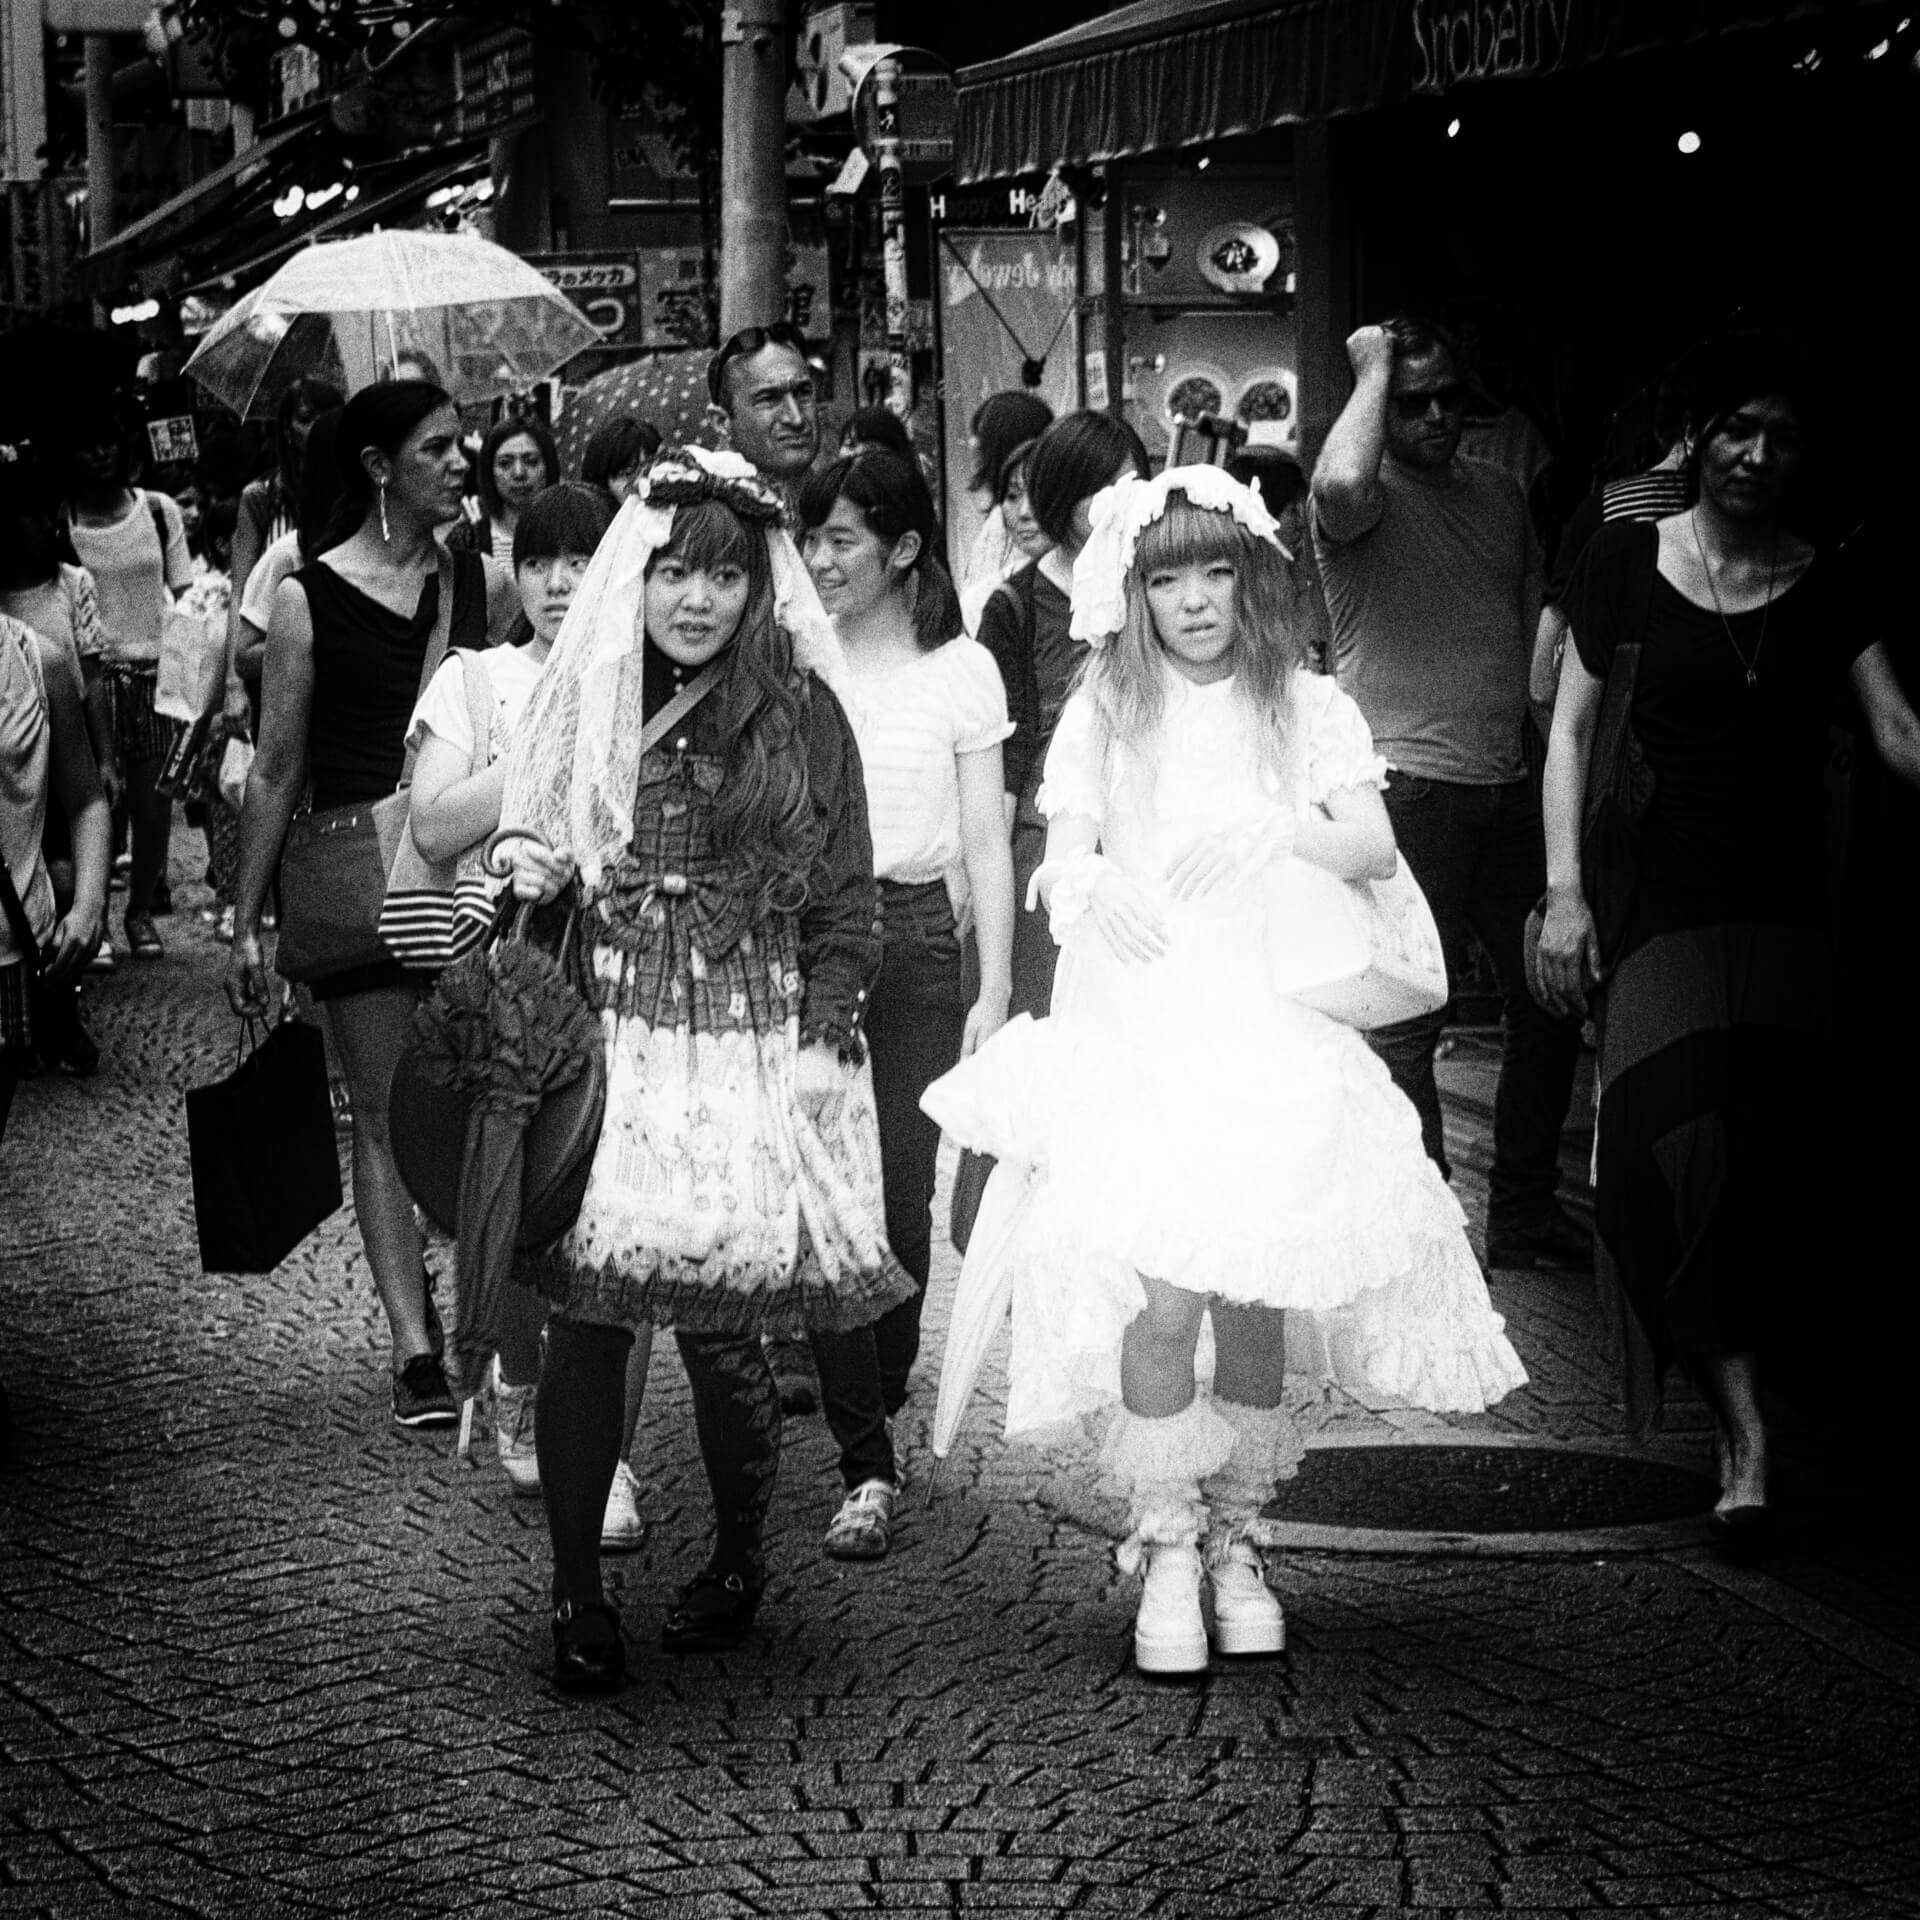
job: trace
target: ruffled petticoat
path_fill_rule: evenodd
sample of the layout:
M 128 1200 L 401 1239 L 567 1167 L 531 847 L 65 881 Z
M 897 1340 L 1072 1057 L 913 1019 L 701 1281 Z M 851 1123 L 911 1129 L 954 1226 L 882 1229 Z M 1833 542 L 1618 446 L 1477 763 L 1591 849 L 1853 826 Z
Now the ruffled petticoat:
M 697 920 L 670 899 L 650 897 L 642 925 L 619 940 L 602 937 L 591 946 L 591 986 L 607 1047 L 607 1106 L 580 1216 L 556 1248 L 522 1260 L 519 1272 L 574 1320 L 631 1327 L 648 1322 L 703 1334 L 802 1336 L 811 1328 L 843 1332 L 869 1323 L 914 1290 L 885 1241 L 877 1122 L 870 1067 L 847 1068 L 835 1097 L 808 1112 L 794 1098 L 801 978 L 792 917 L 771 917 L 710 955 L 699 946 Z
M 1044 1439 L 1120 1399 L 1120 1338 L 1145 1301 L 1141 1273 L 1196 1293 L 1288 1309 L 1289 1370 L 1439 1413 L 1481 1411 L 1527 1379 L 1488 1296 L 1459 1205 L 1422 1148 L 1418 1118 L 1360 1034 L 1271 991 L 1271 962 L 1254 923 L 1185 916 L 1165 960 L 1127 968 L 1083 936 L 1068 944 L 1051 1019 L 1018 1018 L 928 1090 L 922 1105 L 959 1142 L 1032 1167 L 1026 1197 L 1005 1246 L 1013 1281 L 1013 1340 L 1007 1436 Z

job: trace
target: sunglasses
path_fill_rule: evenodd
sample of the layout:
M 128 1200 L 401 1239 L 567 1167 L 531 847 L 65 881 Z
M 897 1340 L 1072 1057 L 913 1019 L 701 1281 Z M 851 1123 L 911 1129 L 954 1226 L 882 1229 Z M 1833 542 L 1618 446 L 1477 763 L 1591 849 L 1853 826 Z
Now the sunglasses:
M 756 354 L 769 345 L 781 345 L 805 355 L 805 337 L 799 328 L 790 322 L 781 321 L 770 326 L 756 326 L 739 330 L 725 342 L 710 362 L 707 377 L 710 398 L 715 405 L 723 405 L 725 369 L 732 360 Z
M 1459 383 L 1449 383 L 1438 387 L 1401 393 L 1392 396 L 1393 404 L 1400 418 L 1409 422 L 1421 420 L 1436 402 L 1442 413 L 1451 413 L 1460 409 L 1465 400 L 1465 387 Z

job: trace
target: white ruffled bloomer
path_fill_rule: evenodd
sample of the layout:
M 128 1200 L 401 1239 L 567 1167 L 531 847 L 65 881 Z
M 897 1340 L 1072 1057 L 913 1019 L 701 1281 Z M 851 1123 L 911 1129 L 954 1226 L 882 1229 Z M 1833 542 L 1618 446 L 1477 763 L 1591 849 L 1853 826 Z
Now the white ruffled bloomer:
M 1151 965 L 1117 961 L 1088 921 L 1068 933 L 1049 1019 L 1017 1018 L 928 1090 L 922 1105 L 959 1142 L 1033 1169 L 1007 1255 L 1013 1274 L 1013 1338 L 1007 1436 L 1044 1439 L 1120 1400 L 1120 1338 L 1144 1304 L 1143 1273 L 1196 1293 L 1288 1309 L 1289 1369 L 1437 1413 L 1482 1411 L 1527 1378 L 1492 1306 L 1457 1201 L 1423 1150 L 1418 1117 L 1360 1034 L 1279 993 L 1285 891 L 1253 880 L 1194 904 L 1159 899 L 1172 933 L 1169 952 Z M 1102 850 L 1145 884 L 1164 870 L 1167 851 L 1207 819 L 1233 818 L 1251 799 L 1235 788 L 1236 729 L 1231 706 L 1211 687 L 1176 706 L 1147 816 L 1128 822 L 1125 800 L 1101 792 L 1070 702 L 1046 768 L 1057 806 L 1104 808 Z M 1345 697 L 1323 681 L 1302 688 L 1311 787 L 1300 800 L 1379 776 L 1364 726 Z

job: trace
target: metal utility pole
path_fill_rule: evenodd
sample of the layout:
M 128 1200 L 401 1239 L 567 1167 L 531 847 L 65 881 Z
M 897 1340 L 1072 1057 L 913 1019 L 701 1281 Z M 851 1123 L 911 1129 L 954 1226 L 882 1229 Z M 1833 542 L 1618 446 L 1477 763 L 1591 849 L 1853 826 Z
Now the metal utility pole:
M 787 72 L 784 0 L 740 0 L 722 10 L 723 99 L 721 181 L 720 331 L 723 338 L 744 327 L 769 324 L 785 316 L 786 304 L 787 203 L 784 155 Z
M 84 85 L 87 138 L 88 215 L 90 250 L 98 251 L 117 232 L 116 179 L 112 93 L 113 64 L 110 38 L 106 33 L 94 32 L 84 36 Z

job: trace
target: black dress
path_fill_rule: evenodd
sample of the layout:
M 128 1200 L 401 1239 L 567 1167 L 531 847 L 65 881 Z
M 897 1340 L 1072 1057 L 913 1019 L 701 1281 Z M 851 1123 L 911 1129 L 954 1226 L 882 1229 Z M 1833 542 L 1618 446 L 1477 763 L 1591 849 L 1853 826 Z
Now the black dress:
M 1664 1375 L 1672 1364 L 1747 1352 L 1781 1357 L 1819 1252 L 1824 1191 L 1815 1151 L 1826 1101 L 1828 970 L 1824 771 L 1834 702 L 1851 664 L 1875 637 L 1840 566 L 1821 556 L 1766 609 L 1727 617 L 1696 605 L 1655 572 L 1632 720 L 1657 786 L 1638 833 L 1635 889 L 1626 932 L 1601 1002 L 1596 1159 L 1596 1266 L 1602 1309 L 1621 1358 L 1629 1428 L 1640 1439 L 1659 1428 Z M 1627 616 L 1633 570 L 1657 566 L 1657 528 L 1625 523 L 1602 526 L 1582 558 L 1567 596 L 1573 639 L 1586 670 L 1604 680 Z
M 438 616 L 439 577 L 430 575 L 412 616 L 397 614 L 319 559 L 294 573 L 308 600 L 313 641 L 313 683 L 308 738 L 309 775 L 315 812 L 377 800 L 393 793 L 402 777 L 408 726 L 421 692 L 421 674 Z M 488 641 L 485 570 L 477 554 L 454 555 L 450 646 L 484 647 Z M 313 983 L 314 999 L 324 1001 L 422 981 L 423 977 L 392 961 L 350 970 Z

